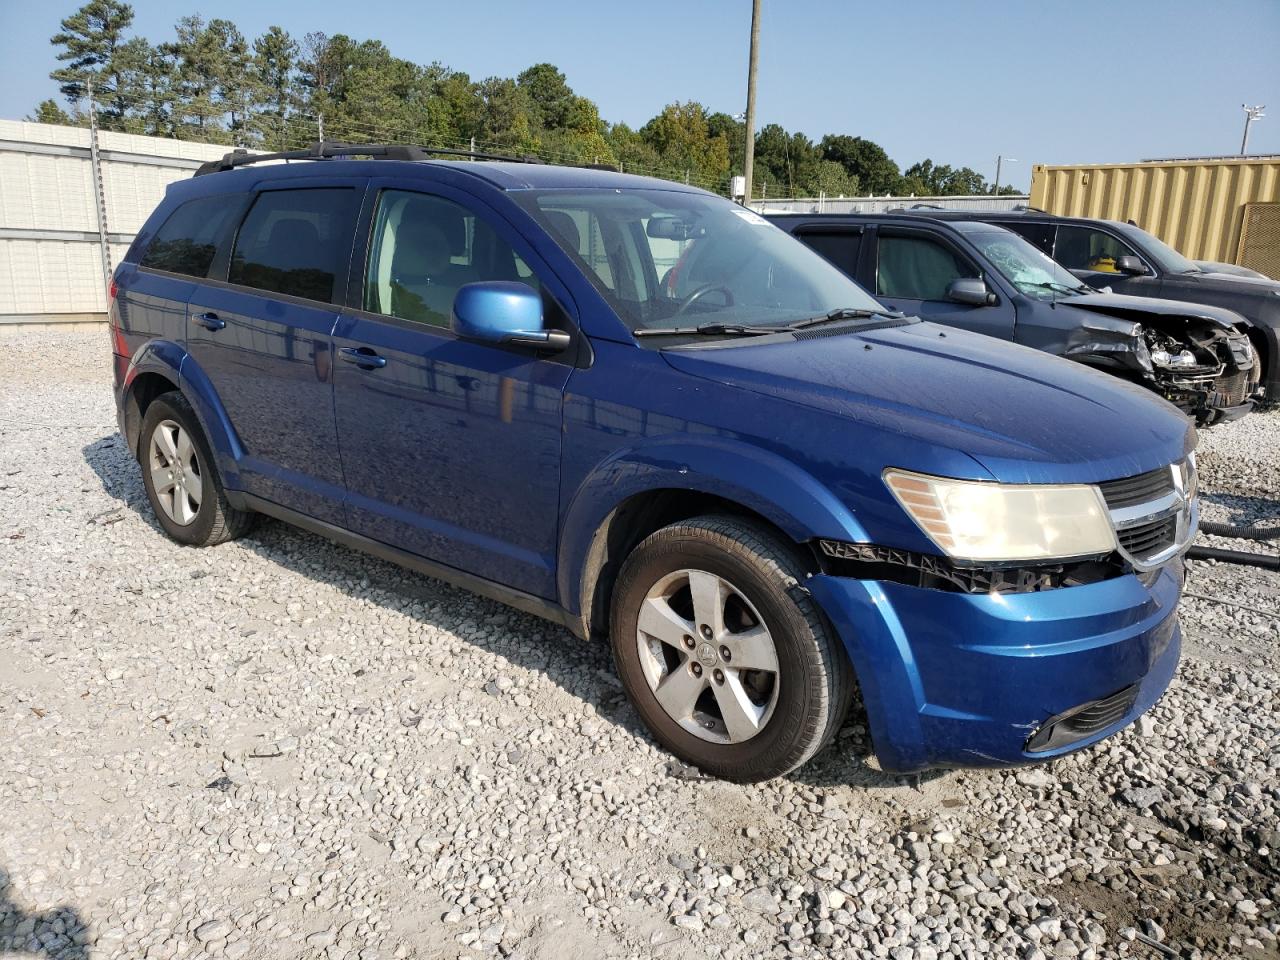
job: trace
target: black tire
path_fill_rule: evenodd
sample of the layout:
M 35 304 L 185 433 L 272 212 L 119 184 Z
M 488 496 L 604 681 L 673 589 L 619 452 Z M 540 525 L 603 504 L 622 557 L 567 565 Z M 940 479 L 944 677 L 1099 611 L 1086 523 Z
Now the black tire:
M 832 739 L 841 726 L 851 700 L 854 676 L 843 647 L 803 584 L 806 573 L 793 547 L 762 525 L 732 516 L 707 516 L 677 523 L 657 531 L 637 546 L 624 562 L 614 591 L 611 610 L 611 643 L 617 668 L 628 695 L 650 732 L 671 752 L 709 774 L 736 782 L 757 782 L 783 775 L 808 761 Z M 652 588 L 681 570 L 706 571 L 728 582 L 754 607 L 772 637 L 777 656 L 776 702 L 759 731 L 741 742 L 709 742 L 692 733 L 669 715 L 659 702 L 645 674 L 637 639 L 641 606 Z
M 179 391 L 171 391 L 155 398 L 147 408 L 139 435 L 138 456 L 148 499 L 157 519 L 167 534 L 177 542 L 194 546 L 210 546 L 240 537 L 249 531 L 257 518 L 255 514 L 233 508 L 229 503 L 207 439 L 194 412 L 186 398 Z M 165 422 L 175 422 L 190 436 L 202 490 L 200 502 L 193 518 L 186 524 L 176 522 L 161 504 L 154 484 L 149 462 L 151 442 L 156 430 Z

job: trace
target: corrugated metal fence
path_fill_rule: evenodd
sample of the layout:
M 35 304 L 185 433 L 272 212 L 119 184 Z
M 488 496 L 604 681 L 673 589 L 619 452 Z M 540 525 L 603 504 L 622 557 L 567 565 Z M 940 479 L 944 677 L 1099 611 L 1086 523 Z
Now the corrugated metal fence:
M 1252 266 L 1251 255 L 1241 243 L 1247 208 L 1280 202 L 1280 156 L 1146 161 L 1132 164 L 1054 166 L 1034 165 L 1030 204 L 1055 214 L 1134 222 L 1191 258 Z
M 100 319 L 106 307 L 88 129 L 73 127 L 0 120 L 0 322 Z M 99 134 L 110 258 L 113 265 L 121 260 L 134 236 L 172 181 L 189 177 L 202 161 L 219 158 L 230 149 L 226 146 L 105 132 Z
M 874 197 L 860 198 L 783 198 L 772 200 L 752 200 L 750 207 L 761 214 L 782 213 L 872 214 L 915 207 L 934 207 L 946 209 L 960 209 L 978 212 L 1000 212 L 1009 211 L 1028 203 L 1028 195 L 995 197 L 987 196 Z

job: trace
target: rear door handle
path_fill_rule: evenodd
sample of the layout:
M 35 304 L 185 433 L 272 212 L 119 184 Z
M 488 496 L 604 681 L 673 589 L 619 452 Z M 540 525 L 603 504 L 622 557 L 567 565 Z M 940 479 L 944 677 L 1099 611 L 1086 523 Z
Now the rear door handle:
M 363 369 L 378 369 L 386 366 L 387 360 L 368 347 L 349 348 L 342 348 L 338 351 L 341 359 L 347 362 L 355 364 Z
M 226 327 L 226 321 L 220 318 L 216 313 L 210 312 L 204 312 L 193 317 L 193 321 L 208 329 L 214 331 L 222 329 Z

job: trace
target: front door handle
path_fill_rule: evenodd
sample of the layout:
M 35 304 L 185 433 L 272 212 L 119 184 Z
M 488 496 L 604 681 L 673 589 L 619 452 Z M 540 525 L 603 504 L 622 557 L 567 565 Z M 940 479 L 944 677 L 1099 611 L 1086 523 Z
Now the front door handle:
M 220 330 L 226 327 L 226 321 L 220 318 L 216 313 L 210 312 L 204 312 L 193 317 L 193 321 L 212 331 Z
M 385 367 L 388 361 L 368 347 L 348 347 L 339 349 L 339 355 L 342 360 L 355 364 L 363 369 L 375 369 Z

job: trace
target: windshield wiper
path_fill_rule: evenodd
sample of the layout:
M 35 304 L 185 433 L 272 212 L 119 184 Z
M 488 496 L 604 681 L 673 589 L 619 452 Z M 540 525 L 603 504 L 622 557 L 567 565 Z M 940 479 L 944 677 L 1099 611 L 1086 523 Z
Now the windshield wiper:
M 797 330 L 812 326 L 834 321 L 875 317 L 889 317 L 894 318 L 903 316 L 901 312 L 893 311 L 843 307 L 834 309 L 823 315 L 798 321 L 787 325 L 786 329 Z
M 717 322 L 702 324 L 695 327 L 653 328 L 640 328 L 632 331 L 636 337 L 686 335 L 764 335 L 791 332 L 819 324 L 842 320 L 876 317 L 896 318 L 903 316 L 900 312 L 859 308 L 836 308 L 823 315 L 805 319 L 782 325 L 754 325 Z
M 1038 288 L 1046 289 L 1054 292 L 1074 294 L 1082 294 L 1087 292 L 1089 288 L 1084 285 L 1073 287 L 1066 284 L 1054 282 L 1026 282 L 1026 285 Z
M 639 328 L 632 331 L 633 335 L 637 337 L 687 335 L 763 335 L 787 332 L 794 328 L 787 326 L 773 326 L 718 323 L 708 323 L 692 327 L 654 328 Z

